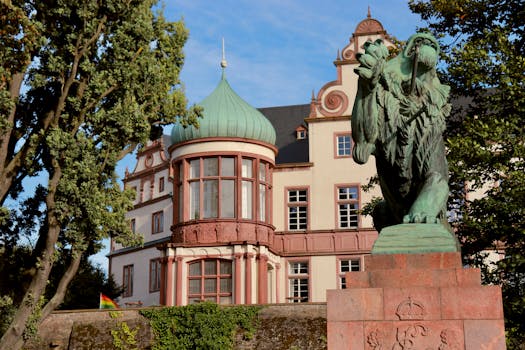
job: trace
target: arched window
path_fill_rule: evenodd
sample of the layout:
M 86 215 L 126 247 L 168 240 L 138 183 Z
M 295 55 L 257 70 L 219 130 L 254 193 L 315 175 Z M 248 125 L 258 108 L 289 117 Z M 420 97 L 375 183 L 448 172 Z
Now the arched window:
M 221 304 L 232 304 L 232 261 L 221 259 L 203 259 L 192 262 L 188 264 L 189 277 L 188 288 L 188 304 L 204 301 L 212 301 Z

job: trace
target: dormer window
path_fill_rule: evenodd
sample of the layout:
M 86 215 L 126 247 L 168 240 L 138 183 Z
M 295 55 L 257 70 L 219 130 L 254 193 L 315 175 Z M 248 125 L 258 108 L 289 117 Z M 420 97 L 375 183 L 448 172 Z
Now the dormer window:
M 296 133 L 296 139 L 299 140 L 306 139 L 307 135 L 307 131 L 305 127 L 301 125 L 295 129 Z

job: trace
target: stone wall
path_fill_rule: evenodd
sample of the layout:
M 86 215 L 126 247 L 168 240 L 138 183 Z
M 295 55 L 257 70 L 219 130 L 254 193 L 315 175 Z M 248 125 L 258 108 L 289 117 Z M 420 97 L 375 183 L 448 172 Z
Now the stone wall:
M 65 350 L 98 349 L 96 350 L 114 349 L 112 330 L 122 331 L 123 323 L 133 329 L 138 328 L 137 340 L 139 349 L 150 349 L 153 340 L 153 336 L 147 320 L 139 314 L 139 309 L 121 309 L 116 311 L 99 310 L 58 311 L 49 316 L 41 325 L 38 339 L 24 348 L 28 350 L 46 349 Z M 317 350 L 326 349 L 326 303 L 310 303 L 297 305 L 287 304 L 265 305 L 259 314 L 259 324 L 255 336 L 249 340 L 244 339 L 240 336 L 236 338 L 235 349 L 240 350 L 256 349 L 267 350 Z

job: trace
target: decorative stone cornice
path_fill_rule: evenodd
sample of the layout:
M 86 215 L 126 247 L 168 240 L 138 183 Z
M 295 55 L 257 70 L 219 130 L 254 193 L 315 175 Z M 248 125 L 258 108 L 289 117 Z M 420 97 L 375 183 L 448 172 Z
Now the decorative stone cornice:
M 370 251 L 374 242 L 377 238 L 377 231 L 371 228 L 358 229 L 354 231 L 344 230 L 320 230 L 304 232 L 274 232 L 274 227 L 266 224 L 231 221 L 222 221 L 218 223 L 211 221 L 209 222 L 198 222 L 172 226 L 172 234 L 169 246 L 174 247 L 227 246 L 238 244 L 248 244 L 266 246 L 271 253 L 281 256 L 297 256 L 347 254 L 363 254 Z
M 267 224 L 252 222 L 230 221 L 221 221 L 214 220 L 210 221 L 202 221 L 180 224 L 172 226 L 172 233 L 171 242 L 176 245 L 187 246 L 191 246 L 225 244 L 234 244 L 247 242 L 251 244 L 269 246 L 273 241 L 274 227 Z
M 160 202 L 166 199 L 170 199 L 171 197 L 171 195 L 169 194 L 165 194 L 167 195 L 160 196 L 134 205 L 133 210 L 141 208 L 155 203 Z
M 291 170 L 302 168 L 313 167 L 315 163 L 310 162 L 306 162 L 304 163 L 284 163 L 276 165 L 273 171 L 276 172 L 293 171 Z
M 340 121 L 350 120 L 352 116 L 348 115 L 338 115 L 336 116 L 326 116 L 322 118 L 306 118 L 305 121 L 310 124 L 311 123 L 329 122 Z
M 171 154 L 174 150 L 183 146 L 194 144 L 198 144 L 206 142 L 220 142 L 227 141 L 236 142 L 249 143 L 265 147 L 270 149 L 276 154 L 278 153 L 278 149 L 275 145 L 262 141 L 244 138 L 230 137 L 208 137 L 206 138 L 202 138 L 191 140 L 186 141 L 175 144 L 168 147 L 168 152 Z
M 153 175 L 162 170 L 167 169 L 168 169 L 169 165 L 169 160 L 168 162 L 167 160 L 162 163 L 158 165 L 150 167 L 138 172 L 130 173 L 122 180 L 125 184 L 129 182 L 134 180 L 144 178 Z

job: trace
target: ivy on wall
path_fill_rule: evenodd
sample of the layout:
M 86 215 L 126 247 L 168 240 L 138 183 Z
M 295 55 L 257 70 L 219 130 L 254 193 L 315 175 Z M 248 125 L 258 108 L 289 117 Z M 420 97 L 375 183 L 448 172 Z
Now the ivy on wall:
M 257 315 L 261 307 L 255 306 L 234 306 L 222 307 L 210 301 L 186 306 L 141 310 L 140 314 L 149 319 L 155 338 L 152 350 L 159 350 L 171 349 L 178 350 L 195 349 L 218 350 L 233 349 L 235 335 L 240 332 L 248 339 L 253 336 L 257 327 Z
M 117 328 L 111 330 L 111 334 L 113 339 L 113 345 L 115 349 L 124 350 L 138 350 L 136 337 L 140 327 L 130 328 L 127 322 L 123 321 L 117 323 Z M 114 319 L 122 317 L 123 313 L 120 311 L 110 311 L 109 314 L 110 318 Z

